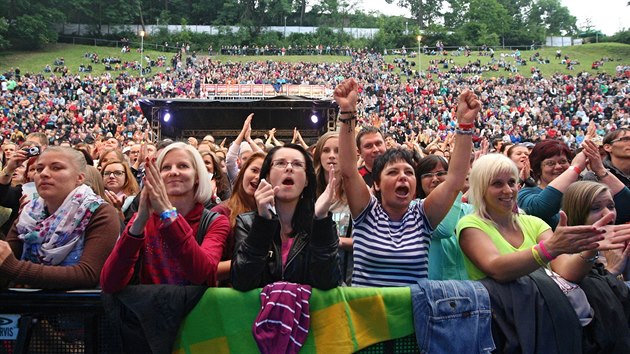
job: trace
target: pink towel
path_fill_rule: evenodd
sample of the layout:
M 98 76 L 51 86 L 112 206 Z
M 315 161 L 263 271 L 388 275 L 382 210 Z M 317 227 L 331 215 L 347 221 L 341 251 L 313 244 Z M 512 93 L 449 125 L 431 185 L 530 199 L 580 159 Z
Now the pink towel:
M 307 338 L 310 323 L 309 306 L 309 301 L 311 294 L 311 286 L 285 282 L 275 282 L 264 287 L 260 295 L 261 299 L 261 309 L 253 326 L 253 335 L 262 354 L 292 353 L 298 353 Z

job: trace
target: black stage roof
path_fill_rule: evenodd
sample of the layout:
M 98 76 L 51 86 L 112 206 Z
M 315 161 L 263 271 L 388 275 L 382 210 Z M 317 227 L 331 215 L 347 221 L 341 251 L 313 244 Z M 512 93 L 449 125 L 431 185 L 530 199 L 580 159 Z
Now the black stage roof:
M 235 136 L 241 129 L 245 118 L 251 113 L 255 114 L 252 123 L 253 136 L 262 135 L 272 128 L 276 128 L 279 136 L 286 136 L 292 133 L 294 127 L 298 128 L 303 136 L 316 137 L 326 131 L 327 121 L 337 107 L 336 103 L 332 100 L 318 100 L 297 96 L 277 96 L 270 98 L 257 98 L 225 97 L 219 100 L 189 99 L 163 99 L 141 98 L 139 102 L 144 115 L 151 121 L 160 120 L 160 129 L 163 137 L 181 138 L 188 136 L 198 136 L 210 133 L 216 136 Z M 313 114 L 317 115 L 318 120 L 315 124 L 311 119 Z M 164 118 L 168 112 L 171 118 L 166 122 Z

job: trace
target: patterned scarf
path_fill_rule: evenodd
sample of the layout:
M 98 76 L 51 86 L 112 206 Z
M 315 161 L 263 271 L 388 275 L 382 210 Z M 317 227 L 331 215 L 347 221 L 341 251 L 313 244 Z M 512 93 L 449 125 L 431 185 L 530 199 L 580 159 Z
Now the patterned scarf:
M 52 215 L 48 215 L 43 199 L 39 197 L 28 203 L 20 214 L 17 225 L 18 238 L 24 242 L 21 260 L 25 260 L 40 264 L 65 266 L 77 264 L 83 251 L 84 245 L 84 232 L 93 213 L 104 201 L 101 197 L 97 195 L 87 185 L 81 185 L 74 189 L 66 198 L 63 203 Z

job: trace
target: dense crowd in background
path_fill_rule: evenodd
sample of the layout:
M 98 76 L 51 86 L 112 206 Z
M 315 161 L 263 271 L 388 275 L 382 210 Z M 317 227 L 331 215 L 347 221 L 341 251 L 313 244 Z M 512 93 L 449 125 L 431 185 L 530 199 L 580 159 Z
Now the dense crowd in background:
M 147 139 L 147 119 L 142 115 L 136 100 L 140 97 L 167 98 L 208 98 L 202 88 L 202 84 L 298 84 L 323 85 L 330 89 L 347 77 L 354 77 L 360 85 L 359 115 L 364 123 L 375 124 L 401 144 L 413 136 L 425 144 L 438 136 L 444 138 L 454 125 L 453 114 L 455 97 L 465 88 L 473 88 L 482 99 L 484 123 L 479 122 L 475 136 L 476 145 L 483 138 L 502 138 L 507 142 L 536 141 L 544 137 L 561 136 L 568 143 L 580 142 L 590 121 L 595 122 L 598 135 L 603 136 L 604 132 L 629 124 L 628 100 L 630 67 L 614 61 L 601 62 L 615 67 L 615 75 L 591 74 L 577 70 L 572 74 L 557 74 L 546 78 L 536 73 L 536 65 L 532 62 L 531 69 L 535 74 L 530 78 L 515 72 L 493 72 L 490 67 L 512 67 L 521 59 L 521 52 L 495 58 L 481 52 L 462 68 L 450 63 L 448 57 L 435 56 L 420 77 L 413 58 L 401 57 L 393 63 L 386 63 L 382 54 L 366 51 L 352 51 L 351 61 L 341 63 L 289 63 L 278 61 L 223 62 L 194 53 L 187 55 L 179 53 L 169 60 L 171 65 L 165 73 L 142 76 L 133 71 L 109 71 L 100 75 L 62 70 L 62 74 L 36 73 L 22 73 L 19 68 L 13 68 L 1 77 L 0 115 L 2 139 L 20 143 L 28 133 L 39 131 L 46 133 L 51 144 L 72 143 L 114 137 L 123 145 Z M 530 70 L 529 65 L 519 70 Z
M 489 307 L 477 304 L 489 314 L 479 335 L 502 351 L 514 337 L 521 348 L 533 342 L 546 343 L 542 349 L 568 347 L 550 330 L 534 331 L 528 323 L 549 323 L 547 315 L 563 319 L 561 326 L 580 332 L 583 346 L 602 348 L 599 353 L 628 353 L 630 343 L 630 235 L 630 66 L 604 58 L 596 66 L 616 65 L 613 74 L 580 72 L 578 58 L 555 57 L 576 74 L 541 75 L 537 66 L 549 62 L 534 53 L 526 60 L 519 51 L 497 56 L 488 47 L 475 58 L 465 46 L 456 53 L 471 58 L 466 65 L 458 66 L 439 48 L 424 70 L 418 70 L 411 54 L 386 63 L 384 55 L 367 50 L 348 52 L 351 61 L 332 63 L 266 61 L 224 62 L 183 50 L 171 58 L 167 70 L 153 75 L 137 62 L 85 53 L 94 65 L 106 65 L 104 74 L 70 73 L 61 57 L 49 73 L 23 73 L 16 67 L 0 77 L 2 164 L 0 172 L 0 286 L 52 289 L 100 288 L 105 298 L 135 291 L 135 284 L 197 285 L 229 287 L 243 291 L 289 286 L 307 291 L 339 287 L 412 287 L 415 331 L 421 333 L 426 319 L 417 313 L 418 287 L 440 288 L 445 284 L 493 306 L 493 324 L 508 322 L 520 333 L 490 329 Z M 140 98 L 209 99 L 204 84 L 322 85 L 338 107 L 337 130 L 322 134 L 315 143 L 304 140 L 297 128 L 289 142 L 271 126 L 264 137 L 252 136 L 253 115 L 233 117 L 243 128 L 232 140 L 217 142 L 212 135 L 184 137 L 185 141 L 157 140 L 138 104 Z M 144 58 L 149 68 L 167 65 L 167 58 Z M 448 347 L 452 340 L 431 335 L 431 345 Z M 536 317 L 528 321 L 500 311 L 505 309 Z M 544 299 L 563 306 L 538 306 Z M 449 316 L 450 326 L 458 326 L 458 316 Z M 462 336 L 463 348 L 476 338 Z M 531 78 L 521 75 L 520 70 L 531 70 Z M 465 309 L 464 320 L 477 310 Z M 459 282 L 433 283 L 427 281 L 455 280 Z M 450 300 L 448 312 L 459 305 Z M 162 287 L 145 287 L 148 293 Z

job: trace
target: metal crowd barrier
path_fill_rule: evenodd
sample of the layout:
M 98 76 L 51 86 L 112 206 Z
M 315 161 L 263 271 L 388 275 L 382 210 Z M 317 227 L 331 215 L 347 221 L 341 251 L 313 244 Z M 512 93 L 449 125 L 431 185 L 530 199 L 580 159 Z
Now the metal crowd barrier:
M 45 354 L 68 353 L 120 353 L 120 348 L 116 347 L 115 333 L 105 318 L 100 296 L 100 291 L 94 290 L 64 292 L 60 291 L 46 291 L 27 289 L 11 289 L 0 291 L 0 354 L 40 353 Z M 392 354 L 396 353 L 405 354 L 419 353 L 415 338 L 411 335 L 403 338 L 375 344 L 358 352 L 365 354 Z

